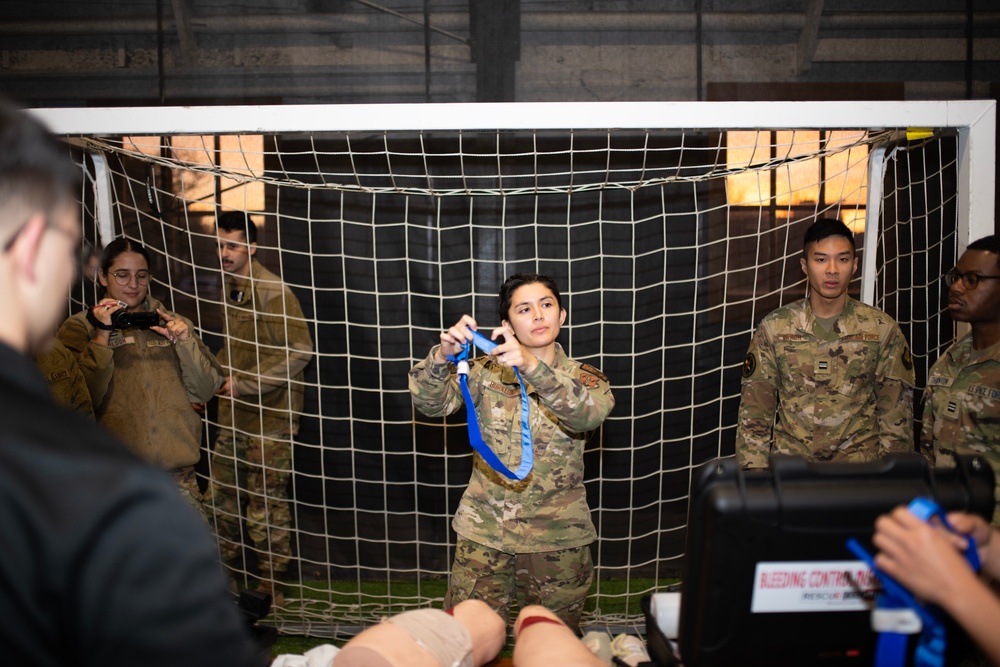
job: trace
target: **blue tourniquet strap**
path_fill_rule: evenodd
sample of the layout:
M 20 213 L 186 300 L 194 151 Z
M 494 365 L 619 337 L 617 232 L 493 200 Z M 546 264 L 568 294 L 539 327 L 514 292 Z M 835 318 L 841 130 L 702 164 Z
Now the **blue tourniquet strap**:
M 880 580 L 883 588 L 876 602 L 877 609 L 912 609 L 919 617 L 922 625 L 919 643 L 914 655 L 914 667 L 944 667 L 944 625 L 936 615 L 917 601 L 907 590 L 894 579 L 877 568 L 873 558 L 856 539 L 850 538 L 847 542 L 848 548 L 867 564 Z M 877 636 L 874 667 L 904 667 L 907 663 L 907 653 L 909 634 L 881 631 Z
M 875 659 L 873 664 L 880 667 L 888 667 L 892 665 L 898 665 L 902 667 L 905 663 L 909 638 L 909 635 L 905 634 L 889 632 L 880 632 L 876 641 L 876 648 Z M 902 664 L 899 661 L 901 656 L 903 660 Z
M 458 377 L 467 413 L 467 426 L 470 443 L 477 453 L 495 470 L 510 479 L 523 480 L 533 468 L 533 453 L 529 414 L 529 402 L 525 383 L 517 368 L 512 368 L 520 384 L 521 404 L 521 439 L 522 443 L 520 464 L 516 471 L 512 472 L 505 466 L 483 440 L 473 399 L 468 386 L 468 360 L 472 344 L 489 354 L 498 344 L 472 329 L 473 343 L 465 342 L 462 351 L 456 355 L 449 355 L 448 359 L 458 365 Z
M 914 653 L 914 667 L 944 667 L 946 655 L 946 633 L 944 623 L 940 622 L 932 626 L 925 626 Z
M 940 520 L 943 526 L 953 533 L 957 533 L 956 529 L 948 520 L 945 512 L 931 498 L 917 497 L 908 506 L 909 511 L 919 518 L 929 522 L 931 518 L 936 517 Z M 967 544 L 964 555 L 971 568 L 978 573 L 981 569 L 981 564 L 975 540 L 970 536 L 966 536 Z
M 938 610 L 926 607 L 916 600 L 911 593 L 894 579 L 877 568 L 873 557 L 854 538 L 847 540 L 847 547 L 867 564 L 881 581 L 883 589 L 876 602 L 877 609 L 911 609 L 919 616 L 921 623 L 920 636 L 914 652 L 913 667 L 944 667 L 946 655 L 946 632 L 944 623 Z M 882 630 L 877 639 L 874 667 L 905 667 L 907 660 L 908 634 Z M 918 497 L 908 505 L 909 511 L 926 522 L 936 515 L 946 528 L 954 532 L 943 511 L 932 499 Z M 981 566 L 975 541 L 969 536 L 965 556 L 971 567 L 978 572 Z

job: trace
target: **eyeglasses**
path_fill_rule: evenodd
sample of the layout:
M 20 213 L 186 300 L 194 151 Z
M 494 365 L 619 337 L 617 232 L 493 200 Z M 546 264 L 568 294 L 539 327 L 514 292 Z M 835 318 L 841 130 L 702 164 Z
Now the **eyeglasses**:
M 951 286 L 960 279 L 967 290 L 975 289 L 978 285 L 980 280 L 1000 279 L 1000 276 L 986 276 L 973 272 L 969 272 L 961 273 L 953 269 L 944 274 L 944 279 L 947 286 Z
M 111 273 L 114 278 L 116 283 L 121 286 L 125 286 L 129 285 L 134 277 L 137 284 L 141 286 L 145 286 L 149 284 L 151 275 L 149 271 L 140 271 L 133 273 L 125 270 L 122 270 Z
M 80 244 L 79 251 L 74 254 L 74 265 L 76 270 L 75 274 L 77 278 L 80 276 L 87 257 L 93 252 L 92 246 L 84 239 L 82 239 L 77 231 L 66 229 L 58 225 L 51 224 L 47 217 L 45 223 L 45 231 L 54 231 L 66 237 L 75 244 Z M 26 222 L 3 244 L 3 253 L 9 252 L 26 227 L 28 223 Z

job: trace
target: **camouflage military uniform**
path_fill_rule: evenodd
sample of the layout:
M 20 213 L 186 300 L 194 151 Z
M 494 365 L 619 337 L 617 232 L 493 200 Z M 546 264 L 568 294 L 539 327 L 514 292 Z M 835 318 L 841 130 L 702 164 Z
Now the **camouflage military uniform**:
M 512 587 L 528 603 L 551 604 L 575 628 L 593 575 L 588 545 L 597 539 L 584 488 L 583 450 L 590 432 L 599 427 L 615 405 L 609 382 L 597 369 L 568 358 L 559 344 L 551 367 L 542 362 L 530 373 L 521 374 L 528 386 L 534 455 L 534 470 L 522 481 L 511 480 L 499 474 L 476 454 L 471 478 L 452 523 L 460 539 L 449 595 L 450 605 L 472 596 L 481 597 L 506 616 Z M 485 355 L 470 362 L 469 386 L 485 443 L 508 468 L 515 469 L 520 460 L 520 387 L 514 372 Z M 409 372 L 409 385 L 415 407 L 427 416 L 446 416 L 462 409 L 463 399 L 452 364 L 436 362 L 435 349 Z M 536 556 L 536 562 L 548 569 L 541 580 L 536 576 L 533 590 L 525 578 L 527 558 L 518 559 L 511 556 Z M 473 571 L 479 579 L 494 571 L 501 591 L 491 584 L 486 589 L 469 580 Z M 569 595 L 560 596 L 557 590 L 566 586 Z
M 290 540 L 291 514 L 288 499 L 288 482 L 292 469 L 292 437 L 298 433 L 299 419 L 304 403 L 304 369 L 312 357 L 312 339 L 298 300 L 277 275 L 255 262 L 251 264 L 251 284 L 239 293 L 231 279 L 225 284 L 225 344 L 218 354 L 219 363 L 234 376 L 238 394 L 236 399 L 220 398 L 218 405 L 219 434 L 210 458 L 211 480 L 204 499 L 214 519 L 224 562 L 234 561 L 242 552 L 241 510 L 245 504 L 248 533 L 258 552 L 258 564 L 262 574 L 279 575 L 286 570 L 291 556 Z
M 826 336 L 814 318 L 808 298 L 775 311 L 765 317 L 752 340 L 742 372 L 742 388 L 736 446 L 739 465 L 749 468 L 766 467 L 770 453 L 798 454 L 817 461 L 869 461 L 890 452 L 913 451 L 913 364 L 907 343 L 894 320 L 881 311 L 848 297 L 844 310 Z
M 923 398 L 922 427 L 920 442 L 921 452 L 937 466 L 954 466 L 953 454 L 977 454 L 986 457 L 1000 481 L 1000 344 L 992 346 L 976 355 L 972 348 L 972 337 L 970 333 L 950 346 L 931 368 Z M 1000 505 L 1000 486 L 997 487 L 997 500 Z M 994 522 L 1000 521 L 1000 514 L 994 514 Z

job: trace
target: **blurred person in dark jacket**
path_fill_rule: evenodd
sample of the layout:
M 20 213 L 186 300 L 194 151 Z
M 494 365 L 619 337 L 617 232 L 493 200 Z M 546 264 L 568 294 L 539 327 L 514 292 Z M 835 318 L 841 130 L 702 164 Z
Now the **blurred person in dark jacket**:
M 0 402 L 3 406 L 0 452 L 0 648 L 3 663 L 25 667 L 61 665 L 88 666 L 203 667 L 259 665 L 264 662 L 229 595 L 210 533 L 198 515 L 182 500 L 168 475 L 132 455 L 118 440 L 86 418 L 56 404 L 32 359 L 46 348 L 66 306 L 65 298 L 77 270 L 80 239 L 79 207 L 72 197 L 81 172 L 68 158 L 68 148 L 57 143 L 37 121 L 13 107 L 0 102 L 0 313 Z

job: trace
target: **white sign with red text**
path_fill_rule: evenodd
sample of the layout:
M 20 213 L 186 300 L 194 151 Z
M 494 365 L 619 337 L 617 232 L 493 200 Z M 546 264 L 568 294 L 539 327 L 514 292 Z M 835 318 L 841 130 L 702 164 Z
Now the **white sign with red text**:
M 756 566 L 751 607 L 751 613 L 822 612 L 835 611 L 858 611 L 870 609 L 875 595 L 880 589 L 880 584 L 871 569 L 862 561 L 811 561 L 807 562 L 761 562 Z

